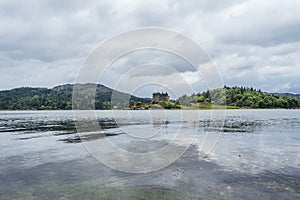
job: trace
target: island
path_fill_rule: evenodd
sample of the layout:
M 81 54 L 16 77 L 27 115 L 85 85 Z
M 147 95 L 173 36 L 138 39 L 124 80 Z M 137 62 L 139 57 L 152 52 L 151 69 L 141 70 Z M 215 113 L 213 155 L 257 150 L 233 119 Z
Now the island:
M 225 87 L 187 95 L 183 95 L 175 99 L 171 99 L 168 93 L 164 92 L 156 92 L 152 94 L 152 98 L 145 98 L 139 97 L 115 90 L 100 84 L 86 83 L 88 84 L 77 84 L 82 91 L 87 91 L 92 88 L 96 88 L 94 103 L 96 110 L 123 109 L 141 110 L 154 109 L 272 109 L 276 108 L 289 109 L 296 109 L 300 108 L 300 95 L 287 93 L 268 93 L 251 87 L 237 86 L 232 87 L 224 86 Z M 72 101 L 72 96 L 74 84 L 58 85 L 53 88 L 35 88 L 25 87 L 8 90 L 0 91 L 0 110 L 72 110 L 72 103 L 77 103 Z M 113 93 L 119 100 L 112 105 L 111 97 Z M 82 106 L 82 109 L 89 109 L 89 107 Z

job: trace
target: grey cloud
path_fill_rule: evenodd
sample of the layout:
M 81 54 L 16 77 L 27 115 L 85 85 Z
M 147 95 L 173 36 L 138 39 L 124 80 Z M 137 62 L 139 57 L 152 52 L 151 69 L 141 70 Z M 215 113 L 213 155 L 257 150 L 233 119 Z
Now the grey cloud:
M 300 41 L 299 34 L 300 36 L 300 22 L 287 25 L 282 25 L 271 27 L 266 26 L 264 27 L 257 27 L 254 23 L 252 27 L 244 29 L 243 25 L 239 29 L 240 23 L 234 27 L 230 31 L 223 33 L 225 35 L 219 36 L 220 40 L 225 43 L 232 44 L 232 43 L 245 45 L 246 44 L 253 44 L 261 46 L 273 46 L 284 43 L 296 42 Z
M 218 0 L 203 0 L 179 1 L 175 0 L 146 2 L 142 1 L 111 1 L 107 0 L 99 1 L 68 0 L 62 1 L 57 0 L 49 1 L 27 0 L 29 1 L 3 0 L 0 3 L 0 70 L 1 88 L 10 88 L 24 85 L 33 86 L 50 86 L 70 82 L 75 79 L 76 71 L 92 49 L 104 40 L 120 32 L 146 26 L 166 27 L 186 34 L 194 39 L 206 48 L 222 74 L 225 84 L 230 85 L 248 85 L 272 91 L 276 90 L 294 92 L 299 90 L 300 69 L 298 64 L 300 60 L 300 14 L 298 10 L 300 2 L 291 0 L 284 1 L 278 0 L 267 1 L 233 0 L 226 1 Z M 173 55 L 162 52 L 141 51 L 125 55 L 112 65 L 110 72 L 111 76 L 105 80 L 104 84 L 113 80 L 117 82 L 118 77 L 129 70 L 134 66 L 150 63 L 156 63 L 168 65 L 180 73 L 191 72 L 196 70 L 183 60 Z M 151 80 L 155 75 L 148 71 L 137 71 L 134 77 L 146 76 Z M 159 74 L 166 77 L 174 75 L 162 70 Z M 122 42 L 110 47 L 111 49 L 120 47 Z
M 300 41 L 299 34 L 300 36 L 300 14 L 298 10 L 300 2 L 292 1 L 286 1 L 284 2 L 276 0 L 270 2 L 266 1 L 262 2 L 256 1 L 253 2 L 249 1 L 242 3 L 235 8 L 224 11 L 224 15 L 223 18 L 219 18 L 220 23 L 211 28 L 216 31 L 216 39 L 227 44 L 236 44 L 247 45 L 249 44 L 261 46 L 272 46 L 284 43 L 296 42 Z
M 118 73 L 123 73 L 127 71 L 136 66 L 152 63 L 162 64 L 168 66 L 172 68 L 178 72 L 195 71 L 196 69 L 190 64 L 185 60 L 179 56 L 176 55 L 165 51 L 159 50 L 143 49 L 145 50 L 141 50 L 135 51 L 124 56 L 120 58 L 119 59 L 119 63 L 118 60 L 111 66 L 114 71 Z M 142 71 L 141 74 L 142 76 Z
M 12 1 L 9 5 L 2 7 L 1 11 L 4 10 L 4 15 L 0 21 L 3 29 L 0 32 L 2 39 L 0 43 L 2 53 L 4 50 L 11 59 L 38 59 L 47 62 L 53 60 L 78 56 L 83 50 L 87 53 L 91 49 L 95 42 L 100 40 L 98 31 L 101 29 L 98 23 L 100 22 L 99 18 L 103 16 L 102 20 L 105 20 L 105 16 L 109 17 L 106 13 L 110 11 L 104 9 L 106 5 L 101 5 L 100 9 L 83 1 L 27 1 L 20 6 L 14 5 Z M 102 27 L 106 28 L 103 22 Z M 102 15 L 98 16 L 100 12 Z
M 130 73 L 129 72 L 129 76 L 132 78 L 137 77 L 143 77 L 160 76 L 166 76 L 179 72 L 173 71 L 175 70 L 170 67 L 171 66 L 167 66 L 159 64 L 146 64 L 148 65 L 139 66 L 134 70 Z
M 180 11 L 185 11 L 185 13 L 198 12 L 196 13 L 203 12 L 218 12 L 216 11 L 222 10 L 234 5 L 246 1 L 244 0 L 229 0 L 225 1 L 221 0 L 208 0 L 188 1 L 180 1 L 172 0 L 170 1 L 169 2 L 170 6 Z

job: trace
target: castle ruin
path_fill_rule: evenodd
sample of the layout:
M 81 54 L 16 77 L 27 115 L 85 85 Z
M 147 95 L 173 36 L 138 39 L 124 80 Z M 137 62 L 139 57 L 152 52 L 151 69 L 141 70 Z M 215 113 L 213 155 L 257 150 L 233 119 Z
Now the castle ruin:
M 170 101 L 168 100 L 170 100 L 170 97 L 166 91 L 166 93 L 162 93 L 156 92 L 158 93 L 153 93 L 152 100 L 152 102 Z

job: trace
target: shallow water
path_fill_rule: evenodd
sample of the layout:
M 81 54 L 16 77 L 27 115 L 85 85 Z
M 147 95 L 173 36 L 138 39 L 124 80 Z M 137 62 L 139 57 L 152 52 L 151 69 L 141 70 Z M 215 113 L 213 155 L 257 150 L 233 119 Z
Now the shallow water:
M 153 111 L 79 111 L 75 112 L 69 111 L 0 111 L 0 146 L 1 150 L 0 161 L 0 199 L 163 199 L 268 199 L 300 199 L 300 110 L 241 110 L 215 111 L 208 110 L 194 111 Z M 107 140 L 124 151 L 143 154 L 152 153 L 168 145 L 180 150 L 186 150 L 182 156 L 178 155 L 179 159 L 162 168 L 148 173 L 130 173 L 110 168 L 100 162 L 96 154 L 100 149 L 102 142 Z M 141 164 L 139 160 L 129 160 L 123 165 L 120 161 L 118 167 L 133 168 Z M 118 155 L 111 148 L 103 152 L 113 159 Z M 106 155 L 100 153 L 100 159 Z M 154 165 L 155 161 L 148 164 Z

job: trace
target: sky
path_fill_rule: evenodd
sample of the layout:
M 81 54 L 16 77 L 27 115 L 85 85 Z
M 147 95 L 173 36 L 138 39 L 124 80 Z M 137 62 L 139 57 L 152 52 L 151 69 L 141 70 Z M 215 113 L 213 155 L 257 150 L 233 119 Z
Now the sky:
M 246 86 L 258 88 L 268 92 L 281 92 L 300 93 L 300 17 L 300 0 L 225 0 L 191 0 L 187 1 L 163 0 L 144 1 L 132 0 L 93 0 L 89 1 L 81 0 L 0 0 L 0 90 L 26 86 L 35 87 L 52 87 L 60 84 L 75 83 L 81 67 L 96 47 L 102 42 L 118 34 L 135 29 L 147 27 L 155 27 L 173 30 L 187 36 L 199 44 L 205 51 L 218 70 L 224 84 L 228 86 Z M 187 84 L 194 88 L 190 91 L 200 91 L 205 89 L 205 81 L 198 78 L 192 66 L 181 58 L 171 53 L 157 50 L 141 50 L 122 56 L 113 62 L 100 82 L 110 87 L 114 87 L 118 83 L 139 86 L 135 88 L 135 93 L 140 96 L 147 96 L 155 90 L 167 91 L 180 95 L 191 92 L 181 84 Z M 171 83 L 175 87 L 169 88 L 161 85 L 166 82 Z M 118 48 L 123 44 L 118 42 L 113 48 Z M 125 92 L 127 87 L 120 87 Z M 141 66 L 138 70 L 135 66 Z

